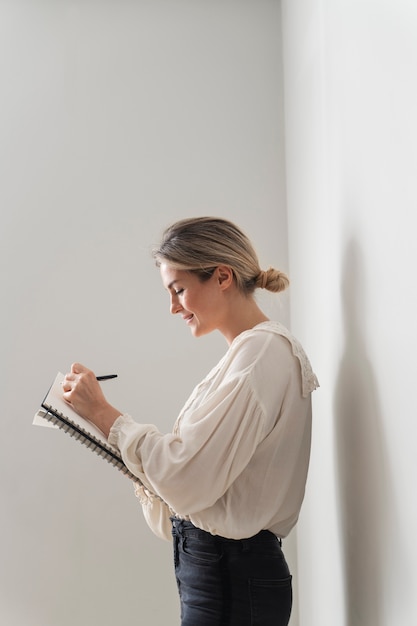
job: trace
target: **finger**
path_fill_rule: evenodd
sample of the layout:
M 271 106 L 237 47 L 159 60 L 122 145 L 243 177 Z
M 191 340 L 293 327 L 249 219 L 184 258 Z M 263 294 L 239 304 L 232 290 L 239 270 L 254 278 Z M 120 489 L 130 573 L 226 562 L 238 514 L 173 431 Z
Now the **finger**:
M 66 402 L 70 405 L 72 406 L 71 397 L 71 392 L 63 392 L 63 396 L 62 396 L 65 401 Z
M 61 384 L 64 392 L 69 392 L 72 388 L 72 383 L 68 376 L 68 374 L 63 380 Z
M 86 373 L 90 371 L 90 370 L 83 365 L 79 363 L 73 363 L 71 367 L 71 372 L 75 374 Z

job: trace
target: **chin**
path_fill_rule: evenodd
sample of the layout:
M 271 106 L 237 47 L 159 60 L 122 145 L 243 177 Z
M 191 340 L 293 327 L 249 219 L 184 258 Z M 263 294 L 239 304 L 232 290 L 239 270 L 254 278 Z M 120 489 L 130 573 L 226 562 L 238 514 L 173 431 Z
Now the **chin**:
M 203 329 L 199 327 L 193 327 L 192 329 L 191 327 L 191 332 L 194 337 L 197 338 L 205 336 L 211 333 L 213 331 L 210 329 Z

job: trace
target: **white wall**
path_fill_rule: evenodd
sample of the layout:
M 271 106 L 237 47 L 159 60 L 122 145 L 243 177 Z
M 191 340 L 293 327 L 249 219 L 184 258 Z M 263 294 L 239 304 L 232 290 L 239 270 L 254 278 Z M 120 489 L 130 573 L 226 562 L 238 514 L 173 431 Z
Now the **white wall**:
M 417 253 L 415 242 L 417 147 L 417 5 L 414 0 L 283 0 L 284 77 L 287 176 L 292 326 L 309 351 L 322 386 L 316 393 L 312 462 L 306 500 L 298 529 L 300 620 L 302 626 L 411 626 L 417 623 L 417 545 L 415 539 L 417 521 L 415 480 L 417 473 L 415 445 L 417 408 L 414 387 L 416 379 Z
M 287 269 L 280 21 L 280 3 L 266 0 L 136 0 L 62 0 L 0 0 L 0 220 L 1 330 L 0 375 L 1 430 L 0 481 L 1 496 L 0 623 L 9 626 L 81 626 L 179 623 L 170 545 L 155 538 L 146 527 L 128 479 L 64 435 L 31 426 L 32 418 L 58 369 L 65 371 L 77 359 L 101 373 L 118 372 L 119 379 L 105 383 L 110 399 L 121 409 L 130 411 L 138 420 L 157 423 L 161 430 L 169 431 L 181 406 L 194 385 L 227 349 L 219 335 L 194 341 L 176 318 L 170 318 L 167 299 L 148 251 L 169 221 L 194 214 L 218 214 L 237 221 L 252 237 L 263 262 Z M 287 322 L 287 300 L 273 296 L 263 302 L 271 316 Z

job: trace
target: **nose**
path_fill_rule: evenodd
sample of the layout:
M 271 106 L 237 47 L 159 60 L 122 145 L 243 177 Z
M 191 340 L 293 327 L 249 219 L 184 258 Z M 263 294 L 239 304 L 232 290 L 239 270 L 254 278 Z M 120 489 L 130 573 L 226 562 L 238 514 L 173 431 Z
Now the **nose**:
M 174 294 L 172 294 L 171 297 L 170 310 L 171 314 L 175 314 L 179 312 L 180 311 L 182 307 L 177 296 Z

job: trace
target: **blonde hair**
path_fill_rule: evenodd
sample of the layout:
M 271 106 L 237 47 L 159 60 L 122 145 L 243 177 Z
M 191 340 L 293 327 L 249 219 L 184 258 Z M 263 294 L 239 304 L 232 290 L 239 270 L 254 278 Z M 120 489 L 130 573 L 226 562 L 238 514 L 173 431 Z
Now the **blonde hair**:
M 158 267 L 163 261 L 179 269 L 189 271 L 197 274 L 201 281 L 208 280 L 218 265 L 226 265 L 232 269 L 238 289 L 245 294 L 252 294 L 256 288 L 263 288 L 272 292 L 279 292 L 285 290 L 289 284 L 289 279 L 285 273 L 271 267 L 265 271 L 260 268 L 257 255 L 248 237 L 233 223 L 225 219 L 214 217 L 196 217 L 183 219 L 172 224 L 165 229 L 160 244 L 151 251 Z

